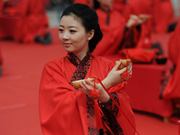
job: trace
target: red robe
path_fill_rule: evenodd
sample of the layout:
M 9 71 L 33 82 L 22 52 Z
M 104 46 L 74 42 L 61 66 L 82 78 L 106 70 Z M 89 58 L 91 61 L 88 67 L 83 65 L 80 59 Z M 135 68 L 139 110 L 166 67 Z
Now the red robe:
M 63 57 L 65 58 L 58 59 L 48 63 L 45 67 L 43 71 L 40 86 L 40 115 L 41 127 L 44 135 L 88 135 L 87 124 L 87 115 L 86 96 L 85 94 L 75 89 L 70 83 L 72 75 L 77 68 L 69 61 L 67 57 Z M 124 132 L 124 135 L 134 135 L 135 131 L 133 127 L 135 127 L 134 118 L 131 108 L 129 104 L 129 100 L 126 94 L 117 86 L 110 89 L 109 88 L 109 92 L 118 90 L 118 94 L 120 102 L 120 106 L 118 114 L 116 118 L 118 122 L 121 126 Z M 95 57 L 93 56 L 90 62 L 90 66 L 87 73 L 85 78 L 90 77 L 96 77 L 102 80 L 108 73 L 112 69 L 112 64 L 109 60 L 99 57 Z M 96 109 L 96 114 L 98 114 L 99 109 Z
M 152 16 L 153 12 L 153 1 L 151 0 L 129 0 L 128 3 L 129 6 L 131 11 L 131 14 L 134 14 L 140 16 L 138 15 L 144 14 Z M 153 25 L 153 19 L 151 16 L 147 21 L 143 23 L 141 27 L 142 27 L 140 37 L 138 41 L 137 46 L 139 48 L 150 48 L 151 46 L 151 36 Z
M 168 51 L 169 49 L 169 58 L 175 66 L 175 70 L 170 79 L 168 85 L 167 85 L 165 90 L 164 93 L 164 97 L 170 99 L 176 98 L 180 98 L 180 37 L 179 39 L 180 31 L 180 20 L 179 23 L 175 31 L 171 37 L 170 40 L 168 48 L 169 47 Z
M 172 22 L 174 18 L 173 6 L 172 5 L 171 0 L 155 0 L 154 5 L 154 13 L 153 13 L 155 21 L 156 32 L 161 32 L 159 33 L 166 32 L 167 30 L 167 28 L 170 23 L 172 23 Z
M 132 9 L 134 13 L 138 15 L 143 13 L 146 14 L 152 14 L 152 11 L 153 7 L 152 6 L 153 0 L 128 0 L 128 3 L 131 8 Z
M 23 42 L 33 42 L 35 36 L 38 35 L 44 35 L 47 31 L 48 26 L 48 22 L 44 7 L 43 1 L 41 0 L 20 0 L 18 1 L 12 0 L 9 1 L 10 4 L 4 8 L 3 13 L 1 11 L 0 21 L 1 21 L 0 25 L 4 28 L 0 31 L 0 37 L 4 37 L 9 36 L 13 37 L 15 40 Z
M 119 47 L 121 41 L 123 37 L 123 33 L 125 28 L 126 23 L 126 19 L 117 11 L 112 11 L 110 14 L 110 21 L 108 25 L 106 24 L 107 14 L 101 10 L 97 10 L 97 13 L 99 18 L 99 22 L 101 29 L 103 33 L 103 38 L 96 47 L 94 51 L 93 52 L 94 55 L 101 55 L 103 56 L 114 55 L 117 51 Z

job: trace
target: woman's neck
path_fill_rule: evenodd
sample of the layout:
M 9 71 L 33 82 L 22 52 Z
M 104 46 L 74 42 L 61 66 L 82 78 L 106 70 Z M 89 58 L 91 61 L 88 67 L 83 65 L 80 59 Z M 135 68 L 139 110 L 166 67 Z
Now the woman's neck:
M 76 55 L 80 61 L 87 55 L 88 49 L 89 48 L 84 48 L 84 50 L 79 52 L 74 52 L 74 55 Z
M 81 60 L 86 56 L 87 52 L 82 52 L 84 53 L 75 54 L 79 59 L 80 60 Z

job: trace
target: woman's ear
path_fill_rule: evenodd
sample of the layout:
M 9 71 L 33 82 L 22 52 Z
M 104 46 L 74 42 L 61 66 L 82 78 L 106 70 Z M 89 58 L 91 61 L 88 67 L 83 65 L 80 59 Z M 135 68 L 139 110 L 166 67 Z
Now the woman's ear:
M 88 40 L 91 40 L 93 38 L 94 34 L 94 30 L 92 30 L 88 32 Z

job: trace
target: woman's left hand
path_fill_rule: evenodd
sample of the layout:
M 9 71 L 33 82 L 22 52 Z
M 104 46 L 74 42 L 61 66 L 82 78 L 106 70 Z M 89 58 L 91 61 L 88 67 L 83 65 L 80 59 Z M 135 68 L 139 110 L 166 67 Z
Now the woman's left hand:
M 85 79 L 81 82 L 80 86 L 81 84 L 81 88 L 80 90 L 84 92 L 84 93 L 90 97 L 96 98 L 97 99 L 102 102 L 107 102 L 110 98 L 109 94 L 108 94 L 104 88 L 98 83 L 94 82 L 95 80 L 88 78 L 89 79 Z

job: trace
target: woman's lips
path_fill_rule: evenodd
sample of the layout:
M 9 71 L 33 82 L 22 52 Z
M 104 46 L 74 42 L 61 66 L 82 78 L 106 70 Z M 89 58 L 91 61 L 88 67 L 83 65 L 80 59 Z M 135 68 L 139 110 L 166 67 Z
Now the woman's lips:
M 64 47 L 68 48 L 69 47 L 71 46 L 71 43 L 64 43 Z

